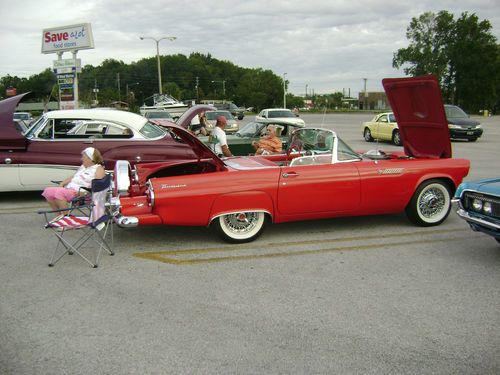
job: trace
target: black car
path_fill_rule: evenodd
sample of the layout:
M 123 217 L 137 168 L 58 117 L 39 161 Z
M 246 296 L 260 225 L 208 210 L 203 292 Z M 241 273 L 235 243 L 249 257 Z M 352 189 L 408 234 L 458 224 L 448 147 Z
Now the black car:
M 450 133 L 450 138 L 455 139 L 465 139 L 471 141 L 475 141 L 483 134 L 483 130 L 479 122 L 470 118 L 462 109 L 457 106 L 453 105 L 444 105 L 446 116 L 448 121 L 448 125 Z

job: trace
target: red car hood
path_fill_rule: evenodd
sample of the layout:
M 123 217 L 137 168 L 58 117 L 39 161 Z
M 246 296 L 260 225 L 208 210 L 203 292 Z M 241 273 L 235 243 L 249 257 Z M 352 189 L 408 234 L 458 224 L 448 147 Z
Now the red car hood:
M 419 158 L 451 158 L 452 154 L 448 125 L 441 96 L 439 84 L 435 76 L 430 75 L 425 76 L 406 78 L 387 78 L 382 80 L 386 94 L 395 116 L 399 128 L 404 149 L 406 155 Z
M 17 106 L 20 101 L 27 93 L 25 93 L 0 101 L 0 148 L 5 149 L 25 149 L 27 140 L 14 126 L 13 115 Z

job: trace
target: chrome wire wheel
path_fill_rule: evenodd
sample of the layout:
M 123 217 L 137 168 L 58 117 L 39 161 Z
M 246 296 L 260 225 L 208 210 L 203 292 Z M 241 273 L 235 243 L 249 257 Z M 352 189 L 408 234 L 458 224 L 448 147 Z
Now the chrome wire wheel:
M 425 226 L 430 226 L 437 225 L 444 221 L 450 212 L 451 204 L 451 194 L 449 189 L 442 181 L 432 180 L 422 184 L 415 193 L 406 210 L 409 218 L 418 225 Z
M 224 240 L 231 242 L 248 242 L 253 240 L 261 234 L 264 228 L 266 220 L 266 215 L 262 212 L 239 212 L 220 216 L 215 221 L 216 228 Z

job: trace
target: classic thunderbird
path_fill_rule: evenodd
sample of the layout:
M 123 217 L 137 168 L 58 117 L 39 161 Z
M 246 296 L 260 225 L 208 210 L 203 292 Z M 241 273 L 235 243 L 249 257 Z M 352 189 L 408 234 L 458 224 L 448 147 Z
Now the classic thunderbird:
M 458 206 L 457 214 L 468 223 L 473 230 L 481 232 L 491 236 L 497 240 L 500 244 L 500 178 L 490 178 L 474 181 L 470 181 L 460 184 L 456 191 L 453 201 Z
M 170 131 L 190 145 L 198 157 L 196 161 L 156 163 L 137 165 L 133 172 L 126 161 L 116 163 L 115 184 L 117 191 L 114 203 L 120 212 L 115 221 L 123 227 L 164 224 L 194 226 L 213 226 L 223 239 L 232 242 L 245 242 L 253 240 L 261 234 L 268 220 L 274 223 L 345 216 L 389 214 L 405 211 L 411 221 L 420 226 L 439 225 L 449 215 L 451 198 L 456 188 L 468 173 L 470 164 L 468 160 L 451 158 L 451 147 L 438 84 L 433 76 L 398 79 L 385 79 L 383 83 L 404 137 L 404 153 L 400 151 L 388 154 L 380 152 L 357 153 L 341 140 L 334 131 L 318 128 L 303 128 L 295 131 L 287 152 L 273 155 L 219 158 L 205 145 L 182 128 L 171 126 Z M 435 142 L 427 142 L 430 136 Z
M 24 134 L 16 125 L 13 119 L 14 110 L 24 95 L 20 95 L 0 101 L 0 191 L 33 190 L 40 190 L 50 185 L 50 180 L 63 180 L 76 171 L 81 162 L 81 151 L 90 145 L 99 149 L 104 158 L 106 169 L 113 170 L 115 161 L 124 159 L 133 163 L 172 160 L 196 160 L 197 156 L 190 147 L 168 132 L 167 128 L 158 125 L 173 124 L 166 120 L 154 120 L 129 112 L 110 109 L 90 109 L 53 111 L 45 113 Z M 210 106 L 196 106 L 187 111 L 179 120 L 180 126 L 186 126 L 198 112 L 214 108 Z

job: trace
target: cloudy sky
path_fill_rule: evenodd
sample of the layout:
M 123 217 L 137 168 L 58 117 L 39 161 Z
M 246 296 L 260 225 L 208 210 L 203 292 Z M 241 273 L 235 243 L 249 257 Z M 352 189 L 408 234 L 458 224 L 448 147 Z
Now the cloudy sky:
M 0 0 L 2 12 L 0 47 L 0 77 L 9 74 L 26 78 L 51 66 L 56 54 L 41 54 L 42 29 L 90 22 L 96 48 L 77 52 L 83 64 L 99 65 L 104 59 L 113 58 L 128 63 L 156 55 L 156 43 L 151 40 L 140 40 L 140 36 L 154 37 L 175 36 L 176 40 L 172 42 L 164 40 L 160 44 L 160 53 L 165 55 L 178 53 L 188 55 L 193 52 L 209 53 L 215 58 L 229 61 L 241 67 L 271 69 L 277 76 L 286 73 L 290 92 L 302 96 L 307 88 L 308 92 L 323 93 L 350 89 L 352 96 L 363 90 L 363 78 L 367 78 L 367 91 L 381 91 L 381 78 L 402 76 L 403 72 L 392 68 L 393 53 L 409 44 L 405 34 L 412 17 L 417 17 L 427 11 L 436 12 L 446 10 L 458 16 L 463 12 L 476 13 L 480 20 L 488 19 L 493 27 L 493 33 L 500 41 L 500 0 L 420 0 L 416 1 L 372 0 L 267 0 L 202 0 L 180 1 L 160 0 L 148 2 L 133 0 L 89 0 L 81 1 Z M 70 53 L 65 53 L 62 58 L 71 58 Z

